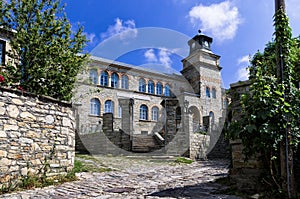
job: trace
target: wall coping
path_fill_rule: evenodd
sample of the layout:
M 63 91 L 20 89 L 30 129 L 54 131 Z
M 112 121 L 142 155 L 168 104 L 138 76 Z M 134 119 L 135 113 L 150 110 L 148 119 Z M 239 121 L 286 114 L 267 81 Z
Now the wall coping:
M 72 108 L 72 103 L 65 101 L 61 101 L 57 99 L 48 96 L 40 95 L 39 95 L 25 91 L 23 91 L 6 87 L 2 86 L 0 86 L 0 91 L 10 92 L 21 96 L 36 98 L 41 101 L 45 102 L 49 102 L 56 103 L 61 106 Z

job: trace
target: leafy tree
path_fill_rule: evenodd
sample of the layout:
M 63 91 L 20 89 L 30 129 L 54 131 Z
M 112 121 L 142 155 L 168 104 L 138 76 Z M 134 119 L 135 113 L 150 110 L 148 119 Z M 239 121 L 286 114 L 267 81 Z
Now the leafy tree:
M 244 153 L 247 159 L 253 155 L 260 154 L 267 169 L 269 175 L 265 176 L 265 181 L 269 185 L 273 185 L 269 188 L 274 189 L 273 184 L 277 185 L 276 190 L 280 190 L 284 189 L 282 183 L 285 179 L 281 179 L 280 156 L 280 146 L 286 137 L 286 130 L 289 130 L 289 143 L 295 150 L 300 138 L 300 133 L 299 129 L 300 125 L 299 117 L 300 109 L 300 92 L 297 87 L 300 80 L 299 75 L 300 68 L 299 64 L 300 56 L 300 38 L 291 39 L 291 30 L 288 24 L 288 18 L 281 9 L 275 13 L 275 28 L 276 40 L 268 43 L 263 53 L 257 52 L 251 61 L 250 72 L 250 78 L 251 83 L 249 93 L 243 95 L 241 101 L 243 117 L 238 121 L 231 124 L 230 132 L 233 139 L 240 138 L 244 146 Z M 283 76 L 277 69 L 277 64 L 284 64 L 284 72 Z M 280 52 L 282 59 L 278 60 L 277 52 Z
M 64 6 L 61 6 L 60 0 L 11 0 L 6 2 L 1 1 L 0 6 L 1 13 L 0 22 L 0 26 L 8 30 L 15 30 L 13 38 L 10 43 L 12 47 L 13 51 L 8 52 L 11 62 L 7 64 L 6 70 L 8 81 L 15 84 L 19 84 L 27 91 L 56 98 L 56 99 L 69 101 L 72 97 L 72 93 L 79 70 L 83 67 L 88 56 L 87 54 L 81 54 L 86 43 L 88 41 L 83 33 L 83 27 L 79 26 L 77 31 L 74 31 L 64 12 Z M 15 67 L 11 67 L 11 63 L 15 63 Z

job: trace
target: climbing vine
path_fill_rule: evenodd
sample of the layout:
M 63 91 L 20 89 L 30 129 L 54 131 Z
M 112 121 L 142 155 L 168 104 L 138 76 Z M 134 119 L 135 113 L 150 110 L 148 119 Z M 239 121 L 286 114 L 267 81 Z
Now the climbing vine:
M 249 67 L 251 84 L 248 93 L 241 96 L 242 116 L 240 120 L 230 124 L 229 133 L 230 138 L 235 139 L 240 138 L 244 146 L 244 153 L 248 159 L 254 155 L 260 155 L 261 158 L 267 169 L 267 175 L 264 176 L 263 181 L 271 189 L 277 191 L 283 190 L 280 166 L 280 144 L 286 137 L 286 131 L 289 127 L 289 145 L 295 150 L 300 140 L 300 132 L 299 128 L 300 124 L 299 118 L 300 108 L 300 92 L 296 83 L 300 81 L 299 76 L 295 71 L 299 71 L 300 50 L 299 45 L 299 38 L 292 39 L 291 29 L 289 26 L 288 19 L 283 9 L 279 9 L 274 16 L 275 33 L 276 37 L 275 41 L 268 43 L 263 53 L 257 52 L 251 60 L 251 66 Z M 279 64 L 282 70 L 277 70 Z M 281 59 L 276 58 L 281 57 Z

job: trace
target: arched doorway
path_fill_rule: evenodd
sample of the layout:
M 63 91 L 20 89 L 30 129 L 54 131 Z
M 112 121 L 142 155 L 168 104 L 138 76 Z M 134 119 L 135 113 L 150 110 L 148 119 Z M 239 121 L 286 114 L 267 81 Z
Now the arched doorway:
M 196 132 L 200 130 L 201 126 L 200 120 L 201 116 L 200 118 L 200 113 L 199 109 L 195 106 L 191 106 L 189 109 L 189 113 L 191 114 L 192 122 L 192 128 L 193 132 Z

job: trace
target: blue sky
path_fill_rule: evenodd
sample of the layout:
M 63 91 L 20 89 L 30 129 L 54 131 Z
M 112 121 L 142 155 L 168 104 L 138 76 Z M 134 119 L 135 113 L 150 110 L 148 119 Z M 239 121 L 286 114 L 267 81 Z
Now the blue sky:
M 111 0 L 107 1 L 99 0 L 62 0 L 66 5 L 65 10 L 69 19 L 74 26 L 78 23 L 84 26 L 84 31 L 90 41 L 86 49 L 94 55 L 135 65 L 150 68 L 164 72 L 173 72 L 180 71 L 182 66 L 180 60 L 188 55 L 188 49 L 187 40 L 196 35 L 199 28 L 205 34 L 213 38 L 212 51 L 221 56 L 220 63 L 223 68 L 222 75 L 224 87 L 228 88 L 230 84 L 239 80 L 243 80 L 248 76 L 245 68 L 248 64 L 249 57 L 255 54 L 258 50 L 262 51 L 266 43 L 272 40 L 274 30 L 273 26 L 274 0 L 179 0 Z M 300 36 L 300 23 L 300 7 L 299 0 L 286 0 L 287 13 L 289 17 L 294 36 Z

